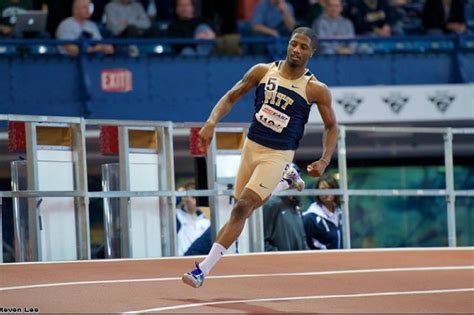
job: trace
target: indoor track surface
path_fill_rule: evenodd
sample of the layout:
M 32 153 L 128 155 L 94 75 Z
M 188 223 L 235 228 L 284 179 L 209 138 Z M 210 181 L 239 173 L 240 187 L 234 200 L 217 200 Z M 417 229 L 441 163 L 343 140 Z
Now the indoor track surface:
M 124 312 L 207 313 L 265 313 L 288 312 L 323 313 L 333 312 L 346 313 L 452 313 L 457 312 L 474 313 L 474 247 L 449 249 L 444 248 L 320 251 L 227 255 L 218 264 L 206 280 L 202 288 L 196 289 L 184 285 L 181 281 L 181 274 L 192 269 L 194 260 L 200 261 L 202 257 L 149 259 L 106 260 L 71 262 L 0 264 L 0 307 L 5 311 L 37 309 L 41 312 L 97 312 L 120 313 Z

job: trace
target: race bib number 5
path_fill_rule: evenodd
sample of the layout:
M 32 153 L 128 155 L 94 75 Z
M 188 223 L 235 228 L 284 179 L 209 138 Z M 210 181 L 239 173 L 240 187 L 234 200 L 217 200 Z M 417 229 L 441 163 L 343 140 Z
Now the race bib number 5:
M 278 133 L 281 133 L 288 124 L 290 120 L 289 116 L 275 109 L 268 105 L 264 104 L 261 108 L 259 112 L 255 114 L 256 120 L 266 127 L 269 128 Z

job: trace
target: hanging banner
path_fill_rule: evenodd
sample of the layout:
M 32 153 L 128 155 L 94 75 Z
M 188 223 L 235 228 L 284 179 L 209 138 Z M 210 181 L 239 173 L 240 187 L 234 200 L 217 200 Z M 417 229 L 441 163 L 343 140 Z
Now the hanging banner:
M 339 123 L 367 123 L 390 122 L 423 121 L 435 121 L 474 120 L 474 84 L 455 84 L 451 85 L 427 85 L 352 87 L 337 87 L 331 88 L 332 100 L 332 105 Z M 313 106 L 309 119 L 309 123 L 322 123 L 317 107 Z

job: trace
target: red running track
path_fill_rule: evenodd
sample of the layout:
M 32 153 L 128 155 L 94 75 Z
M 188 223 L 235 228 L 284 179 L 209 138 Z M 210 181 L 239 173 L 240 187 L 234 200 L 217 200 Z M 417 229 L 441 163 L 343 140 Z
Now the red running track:
M 233 313 L 237 312 L 258 313 L 295 312 L 318 313 L 336 312 L 343 313 L 451 313 L 455 312 L 474 313 L 474 247 L 447 249 L 402 249 L 293 252 L 231 255 L 224 257 L 206 280 L 202 288 L 194 289 L 181 283 L 181 274 L 192 269 L 195 258 L 175 258 L 89 261 L 57 263 L 0 264 L 0 307 L 5 311 L 37 309 L 41 312 L 144 312 Z

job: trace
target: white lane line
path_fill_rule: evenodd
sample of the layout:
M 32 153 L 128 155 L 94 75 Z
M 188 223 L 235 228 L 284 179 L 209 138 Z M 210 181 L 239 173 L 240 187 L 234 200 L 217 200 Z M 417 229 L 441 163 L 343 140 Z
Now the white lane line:
M 336 295 L 303 296 L 293 297 L 267 298 L 240 300 L 233 300 L 187 304 L 177 305 L 132 311 L 124 312 L 124 314 L 167 311 L 172 310 L 205 306 L 220 305 L 225 304 L 248 303 L 268 302 L 279 301 L 289 301 L 302 300 L 323 299 L 346 298 L 374 297 L 385 296 L 410 295 L 435 294 L 466 292 L 474 292 L 474 288 L 460 288 L 458 289 L 445 289 L 437 290 L 415 291 L 385 292 L 366 293 L 358 294 Z
M 470 265 L 466 266 L 448 266 L 426 267 L 397 268 L 375 269 L 366 269 L 344 270 L 312 272 L 290 273 L 279 273 L 257 274 L 226 275 L 218 276 L 210 276 L 205 279 L 221 279 L 244 278 L 276 277 L 309 276 L 335 275 L 346 274 L 373 273 L 402 272 L 425 271 L 442 271 L 465 270 L 474 270 L 474 265 Z M 25 289 L 31 289 L 53 287 L 98 284 L 132 283 L 143 282 L 177 281 L 182 279 L 179 277 L 168 277 L 166 278 L 150 278 L 132 279 L 110 280 L 85 281 L 73 282 L 49 283 L 19 286 L 5 287 L 1 287 L 0 291 L 7 291 Z
M 474 246 L 467 246 L 463 247 L 437 247 L 421 248 L 417 247 L 407 248 L 365 248 L 345 249 L 325 251 L 316 251 L 312 250 L 302 251 L 261 252 L 253 253 L 240 253 L 238 254 L 226 253 L 226 257 L 231 257 L 236 256 L 240 257 L 245 256 L 285 255 L 298 255 L 305 254 L 328 255 L 336 253 L 346 254 L 357 253 L 397 252 L 418 252 L 447 251 L 470 251 L 474 250 Z M 129 262 L 171 260 L 193 260 L 199 257 L 205 257 L 205 255 L 198 256 L 163 257 L 145 258 L 130 258 L 108 259 L 85 260 L 57 261 L 33 262 L 28 262 L 8 263 L 0 264 L 0 268 L 6 268 L 10 266 L 33 265 L 62 264 L 76 264 L 99 263 Z

